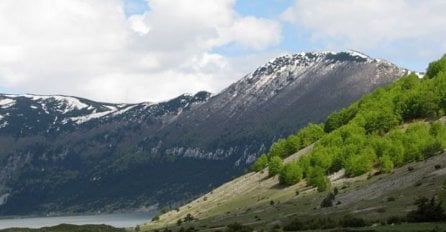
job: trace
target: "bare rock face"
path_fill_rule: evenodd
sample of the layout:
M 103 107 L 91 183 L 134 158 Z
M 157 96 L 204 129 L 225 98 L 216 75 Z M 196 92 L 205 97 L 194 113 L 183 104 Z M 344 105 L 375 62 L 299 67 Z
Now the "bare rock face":
M 109 211 L 143 207 L 157 203 L 164 204 L 187 200 L 216 186 L 239 174 L 277 139 L 295 132 L 310 122 L 322 122 L 330 113 L 348 105 L 374 89 L 389 83 L 408 72 L 386 61 L 371 58 L 358 52 L 335 52 L 303 53 L 276 58 L 252 72 L 214 96 L 205 91 L 192 95 L 182 95 L 169 101 L 160 103 L 116 104 L 96 102 L 81 98 L 64 96 L 12 95 L 0 95 L 0 215 L 63 212 Z

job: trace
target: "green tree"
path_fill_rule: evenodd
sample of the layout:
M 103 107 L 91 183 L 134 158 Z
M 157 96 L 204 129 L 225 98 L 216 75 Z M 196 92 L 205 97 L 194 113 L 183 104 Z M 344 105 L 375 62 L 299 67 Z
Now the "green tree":
M 366 173 L 371 170 L 376 159 L 376 155 L 374 151 L 371 147 L 367 147 L 363 149 L 362 149 L 359 154 L 349 157 L 346 161 L 345 167 L 346 173 L 349 176 L 357 176 Z
M 333 163 L 334 159 L 333 155 L 330 153 L 330 149 L 329 148 L 321 147 L 316 148 L 318 149 L 314 149 L 314 150 L 311 154 L 311 165 L 314 166 L 318 166 L 324 169 L 325 170 L 329 170 Z
M 320 192 L 322 192 L 328 189 L 330 184 L 330 182 L 326 175 L 325 170 L 322 168 L 317 166 L 313 166 L 315 167 L 310 168 L 309 173 L 307 177 L 307 183 L 313 186 L 318 188 L 316 189 Z
M 269 152 L 269 156 L 274 157 L 274 156 L 283 158 L 289 156 L 291 153 L 292 155 L 292 150 L 289 149 L 291 148 L 287 146 L 287 140 L 285 139 L 280 139 L 272 145 Z
M 429 126 L 425 123 L 414 123 L 409 125 L 407 129 L 403 139 L 403 143 L 405 150 L 405 161 L 408 162 L 424 160 L 425 156 L 424 152 L 427 147 L 435 143 L 435 139 L 431 135 L 429 132 Z
M 301 149 L 302 145 L 301 139 L 299 136 L 295 135 L 290 135 L 286 140 L 285 148 L 288 154 L 289 155 L 290 155 L 296 152 Z
M 303 172 L 301 167 L 295 162 L 292 162 L 285 164 L 281 170 L 279 176 L 279 183 L 285 185 L 293 185 L 298 183 L 302 178 Z
M 309 170 L 311 167 L 311 156 L 309 155 L 305 155 L 300 158 L 297 163 L 298 163 L 301 168 L 303 172 L 303 178 L 305 178 L 309 172 Z
M 264 154 L 262 154 L 255 162 L 251 168 L 254 172 L 258 172 L 262 170 L 267 167 L 268 163 L 268 157 Z
M 325 134 L 323 127 L 323 125 L 319 124 L 315 124 L 309 123 L 306 127 L 299 131 L 297 135 L 300 139 L 301 143 L 299 149 L 310 145 L 318 140 L 324 136 Z
M 373 133 L 375 132 L 379 134 L 384 134 L 395 127 L 400 124 L 400 120 L 398 116 L 394 114 L 391 108 L 387 108 L 382 109 L 379 111 L 370 111 L 364 114 L 365 123 L 364 127 L 367 133 Z
M 277 156 L 272 156 L 269 163 L 269 169 L 268 169 L 270 177 L 279 174 L 283 166 L 283 162 L 281 158 Z
M 441 72 L 446 72 L 446 53 L 442 58 L 429 64 L 426 73 L 426 77 L 429 78 L 433 78 L 438 74 Z
M 382 172 L 388 173 L 392 171 L 394 167 L 393 161 L 391 159 L 388 155 L 385 155 L 379 158 L 380 164 L 380 168 Z
M 354 118 L 358 110 L 358 105 L 356 104 L 352 104 L 352 105 L 339 111 L 340 112 L 335 112 L 329 115 L 324 126 L 325 133 L 326 132 L 330 132 L 346 124 L 352 119 Z

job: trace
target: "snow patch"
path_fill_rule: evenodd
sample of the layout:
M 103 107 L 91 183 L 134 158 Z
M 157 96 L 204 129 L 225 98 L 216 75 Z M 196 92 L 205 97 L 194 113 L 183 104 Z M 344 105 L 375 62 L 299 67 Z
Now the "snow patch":
M 2 128 L 6 127 L 9 123 L 6 121 L 4 122 L 1 124 L 0 123 L 0 128 Z
M 3 108 L 8 108 L 12 106 L 16 103 L 16 101 L 12 99 L 4 98 L 6 99 L 1 99 L 0 102 L 0 107 Z
M 133 105 L 128 107 L 127 107 L 118 111 L 114 112 L 113 115 L 114 116 L 120 115 L 136 107 L 138 105 Z
M 368 59 L 369 61 L 370 57 L 360 52 L 352 50 L 348 50 L 347 54 L 348 53 L 353 56 L 362 57 L 360 58 Z
M 70 120 L 78 124 L 81 124 L 91 120 L 94 119 L 100 118 L 112 113 L 116 111 L 105 111 L 103 112 L 94 113 L 84 116 L 74 117 L 70 118 Z

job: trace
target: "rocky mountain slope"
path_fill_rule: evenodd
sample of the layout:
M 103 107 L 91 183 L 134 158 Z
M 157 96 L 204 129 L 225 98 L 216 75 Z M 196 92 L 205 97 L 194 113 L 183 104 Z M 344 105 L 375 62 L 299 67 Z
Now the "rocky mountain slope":
M 0 215 L 63 212 L 76 212 L 138 208 L 158 203 L 163 205 L 191 198 L 210 189 L 239 174 L 276 139 L 294 132 L 310 122 L 321 122 L 330 113 L 351 103 L 367 92 L 393 81 L 408 71 L 385 61 L 371 58 L 359 53 L 350 51 L 337 53 L 329 52 L 301 53 L 277 58 L 262 66 L 214 96 L 206 92 L 200 92 L 194 95 L 183 95 L 163 103 L 118 104 L 100 103 L 81 98 L 62 96 L 0 95 Z

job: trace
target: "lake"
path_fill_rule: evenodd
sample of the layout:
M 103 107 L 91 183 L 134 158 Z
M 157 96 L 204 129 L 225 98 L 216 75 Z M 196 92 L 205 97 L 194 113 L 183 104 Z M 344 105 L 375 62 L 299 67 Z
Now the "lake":
M 139 224 L 143 224 L 153 217 L 154 212 L 142 212 L 140 213 L 118 214 L 88 215 L 84 216 L 71 216 L 49 217 L 20 218 L 8 219 L 0 219 L 0 229 L 15 227 L 38 228 L 58 225 L 61 224 L 72 224 L 76 225 L 95 224 L 103 224 L 110 225 L 114 227 L 134 227 Z

